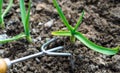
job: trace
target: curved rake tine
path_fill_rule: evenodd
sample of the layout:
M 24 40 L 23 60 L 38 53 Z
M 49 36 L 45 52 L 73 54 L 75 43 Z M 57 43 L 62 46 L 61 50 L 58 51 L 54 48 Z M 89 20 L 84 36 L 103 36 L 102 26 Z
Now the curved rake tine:
M 54 38 L 48 41 L 42 45 L 41 50 L 44 52 L 46 52 L 45 48 L 51 43 L 55 41 L 57 38 Z M 56 49 L 57 51 L 57 48 Z
M 61 46 L 58 46 L 60 47 L 51 48 L 53 49 L 46 50 L 43 48 L 45 51 L 50 52 L 51 52 L 62 49 L 65 47 Z
M 46 51 L 45 53 L 49 54 L 48 55 L 61 56 L 71 56 L 71 54 L 69 53 L 63 53 L 51 52 Z
M 69 53 L 61 53 L 49 51 L 45 50 L 46 49 L 46 45 L 47 46 L 51 43 L 55 41 L 57 38 L 54 38 L 50 40 L 44 44 L 43 45 L 41 48 L 42 51 L 48 55 L 52 55 L 63 56 L 71 56 L 71 54 Z M 57 47 L 53 48 L 57 50 L 64 48 L 61 46 Z

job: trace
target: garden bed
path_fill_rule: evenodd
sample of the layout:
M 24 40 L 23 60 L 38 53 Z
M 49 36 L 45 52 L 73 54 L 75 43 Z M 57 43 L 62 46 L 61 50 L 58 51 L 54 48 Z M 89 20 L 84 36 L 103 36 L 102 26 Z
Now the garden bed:
M 77 39 L 75 43 L 70 43 L 69 38 L 70 37 L 59 37 L 58 41 L 47 47 L 50 48 L 58 46 L 64 46 L 64 50 L 61 51 L 65 52 L 69 52 L 73 55 L 74 67 L 70 64 L 70 58 L 68 57 L 52 56 L 41 56 L 37 58 L 31 59 L 28 60 L 23 62 L 17 63 L 13 65 L 12 66 L 8 72 L 9 73 L 109 73 L 120 72 L 120 57 L 119 52 L 117 55 L 111 56 L 104 55 L 102 54 L 89 49 L 79 41 Z M 82 23 L 79 29 L 77 29 L 81 32 L 88 38 L 92 41 L 99 45 L 101 45 L 105 47 L 115 47 L 119 45 L 120 45 L 120 39 L 119 41 L 120 35 L 120 1 L 118 0 L 86 0 L 88 1 L 82 0 L 58 0 L 59 3 L 62 8 L 63 11 L 71 25 L 74 26 L 80 16 L 83 9 L 85 10 L 85 15 Z M 4 57 L 9 58 L 12 60 L 36 53 L 40 51 L 40 47 L 47 41 L 57 36 L 52 36 L 50 32 L 61 29 L 66 29 L 66 28 L 61 21 L 57 12 L 53 5 L 52 0 L 33 0 L 32 4 L 30 21 L 31 29 L 31 33 L 30 31 L 33 41 L 33 43 L 29 43 L 24 39 L 23 39 L 16 41 L 10 42 L 1 46 L 0 47 L 2 49 L 4 49 L 4 52 L 0 54 L 0 56 L 6 58 Z M 0 30 L 0 34 L 6 34 L 10 37 L 14 36 L 22 32 L 23 30 L 23 26 L 21 22 L 20 15 L 20 10 L 18 2 L 18 0 L 15 0 L 12 8 L 5 18 L 5 22 L 6 26 L 5 30 L 1 29 Z

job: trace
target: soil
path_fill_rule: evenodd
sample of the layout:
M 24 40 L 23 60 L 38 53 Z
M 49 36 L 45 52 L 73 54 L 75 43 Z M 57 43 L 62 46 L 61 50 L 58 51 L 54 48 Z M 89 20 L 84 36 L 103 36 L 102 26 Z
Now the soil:
M 74 66 L 70 64 L 71 59 L 69 57 L 53 56 L 41 56 L 37 58 L 27 60 L 19 63 L 13 64 L 11 68 L 9 69 L 7 73 L 116 73 L 114 72 L 119 73 L 120 71 L 120 53 L 117 54 L 112 56 L 103 55 L 103 54 L 96 52 L 88 48 L 78 40 L 77 39 L 75 43 L 70 43 L 69 38 L 70 37 L 59 37 L 58 41 L 48 46 L 48 49 L 53 47 L 60 46 L 64 46 L 64 50 L 60 52 L 70 52 L 73 56 Z M 72 26 L 74 26 L 80 16 L 83 9 L 85 10 L 85 14 L 84 19 L 81 25 L 78 30 L 79 31 L 81 32 L 88 38 L 92 41 L 99 45 L 101 45 L 105 47 L 109 47 L 111 48 L 120 45 L 120 0 L 58 0 L 59 3 L 62 8 L 63 11 L 69 22 Z M 53 5 L 52 0 L 33 0 L 32 4 L 31 13 L 30 23 L 31 27 L 31 36 L 33 40 L 33 43 L 28 43 L 24 38 L 20 40 L 15 41 L 4 44 L 0 47 L 4 52 L 0 54 L 0 57 L 6 58 L 10 58 L 12 60 L 26 56 L 31 54 L 38 53 L 40 50 L 41 52 L 40 48 L 46 41 L 58 36 L 55 36 L 51 35 L 51 32 L 56 30 L 63 29 L 65 30 L 66 28 L 60 19 L 58 14 L 56 10 Z M 0 28 L 0 34 L 6 34 L 10 37 L 14 36 L 24 31 L 20 16 L 20 11 L 19 4 L 18 0 L 14 0 L 14 5 L 6 16 L 5 19 L 6 28 L 4 30 Z M 7 0 L 6 1 L 4 5 L 6 6 L 7 4 Z M 26 7 L 28 1 L 26 0 Z

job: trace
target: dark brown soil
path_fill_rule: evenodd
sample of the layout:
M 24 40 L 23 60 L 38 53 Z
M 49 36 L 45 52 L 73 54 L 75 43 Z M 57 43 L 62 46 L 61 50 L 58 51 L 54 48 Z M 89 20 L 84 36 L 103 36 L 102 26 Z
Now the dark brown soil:
M 72 44 L 69 40 L 69 37 L 60 37 L 60 38 L 56 43 L 52 44 L 51 48 L 52 47 L 58 46 L 60 45 L 65 47 L 63 51 L 64 52 L 68 52 L 72 53 L 73 57 L 74 65 L 73 67 L 70 63 L 70 58 L 68 57 L 52 56 L 42 56 L 37 59 L 30 59 L 26 61 L 14 64 L 8 71 L 8 73 L 111 73 L 120 72 L 120 57 L 119 52 L 117 55 L 111 56 L 104 55 L 102 54 L 89 49 L 83 44 L 80 41 L 76 40 L 76 43 Z M 115 47 L 119 45 L 120 45 L 120 0 L 58 0 L 60 5 L 61 6 L 63 11 L 71 25 L 74 26 L 81 13 L 83 9 L 85 10 L 85 14 L 84 19 L 79 29 L 77 29 L 81 32 L 88 38 L 92 41 L 99 45 L 101 45 L 105 47 Z M 0 55 L 0 56 L 5 58 L 9 58 L 12 60 L 26 56 L 32 54 L 39 52 L 40 50 L 41 45 L 47 41 L 47 40 L 51 39 L 57 36 L 52 36 L 50 32 L 61 29 L 66 29 L 66 28 L 61 21 L 57 12 L 53 5 L 52 0 L 33 0 L 32 4 L 31 15 L 30 23 L 31 27 L 31 34 L 33 41 L 34 42 L 29 44 L 25 39 L 20 39 L 22 40 L 15 41 L 2 45 L 0 48 L 5 50 L 3 54 Z M 20 12 L 18 0 L 15 0 L 12 8 L 10 12 L 6 15 L 5 19 L 6 29 L 4 30 L 0 30 L 0 34 L 6 33 L 9 37 L 11 37 L 23 32 L 23 26 L 21 22 L 20 16 Z M 51 25 L 47 25 L 48 22 L 51 22 Z

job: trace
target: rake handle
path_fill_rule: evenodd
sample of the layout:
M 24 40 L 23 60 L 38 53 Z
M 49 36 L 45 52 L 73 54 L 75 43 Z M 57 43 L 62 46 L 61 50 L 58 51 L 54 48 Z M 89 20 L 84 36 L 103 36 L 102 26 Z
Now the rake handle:
M 4 59 L 0 59 L 0 73 L 6 73 L 8 68 L 5 60 Z

